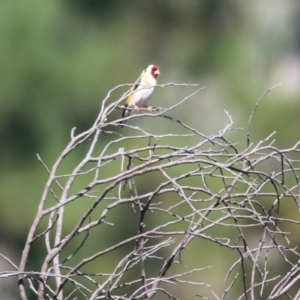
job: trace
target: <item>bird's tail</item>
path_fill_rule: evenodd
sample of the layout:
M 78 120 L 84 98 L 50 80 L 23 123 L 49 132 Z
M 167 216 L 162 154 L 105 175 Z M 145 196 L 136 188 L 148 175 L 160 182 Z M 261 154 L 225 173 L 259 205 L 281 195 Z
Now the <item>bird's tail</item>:
M 122 113 L 122 118 L 125 118 L 127 116 L 128 112 L 127 108 L 126 110 L 125 108 Z M 118 123 L 121 124 L 122 129 L 123 128 L 125 123 L 126 123 L 127 120 L 123 120 Z M 128 105 L 125 105 L 125 107 L 128 107 Z

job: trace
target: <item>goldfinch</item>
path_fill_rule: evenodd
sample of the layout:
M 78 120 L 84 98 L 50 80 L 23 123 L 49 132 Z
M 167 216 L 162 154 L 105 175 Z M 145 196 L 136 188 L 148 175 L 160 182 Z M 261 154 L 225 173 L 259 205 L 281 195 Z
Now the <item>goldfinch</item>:
M 135 111 L 138 111 L 140 107 L 146 107 L 150 112 L 152 108 L 149 106 L 147 104 L 154 90 L 156 83 L 156 77 L 160 74 L 160 70 L 158 66 L 154 65 L 149 65 L 142 73 L 139 78 L 131 89 L 128 97 L 126 100 L 125 107 L 131 108 Z M 122 114 L 122 118 L 126 117 L 131 111 L 124 109 Z M 125 124 L 126 120 L 120 122 L 121 124 Z

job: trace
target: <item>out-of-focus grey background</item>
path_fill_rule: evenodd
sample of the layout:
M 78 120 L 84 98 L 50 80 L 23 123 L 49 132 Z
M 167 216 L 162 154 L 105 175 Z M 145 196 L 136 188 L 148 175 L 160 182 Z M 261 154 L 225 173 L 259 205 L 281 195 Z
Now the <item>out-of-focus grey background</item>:
M 0 6 L 0 219 L 0 250 L 18 264 L 28 230 L 36 212 L 38 203 L 47 178 L 46 172 L 37 160 L 36 153 L 40 154 L 47 165 L 51 166 L 69 140 L 70 131 L 73 126 L 80 132 L 90 127 L 98 114 L 101 102 L 109 90 L 118 84 L 134 82 L 143 68 L 150 64 L 157 64 L 162 71 L 157 83 L 201 83 L 207 88 L 171 113 L 206 134 L 217 133 L 229 121 L 223 110 L 229 111 L 237 128 L 246 128 L 249 117 L 257 100 L 273 85 L 285 81 L 281 86 L 274 90 L 260 104 L 253 120 L 252 129 L 252 138 L 255 143 L 272 132 L 277 131 L 275 146 L 288 148 L 299 139 L 300 91 L 300 2 L 272 0 L 259 1 L 217 0 L 163 0 L 141 1 L 128 0 L 44 1 L 28 0 L 24 1 L 1 1 Z M 150 103 L 155 106 L 170 106 L 192 92 L 192 88 L 167 87 L 163 89 L 158 87 Z M 130 120 L 132 125 L 139 124 L 158 133 L 157 122 L 161 122 L 159 129 L 163 132 L 174 131 L 170 122 L 151 118 Z M 0 293 L 8 299 L 17 299 L 17 293 L 12 291 L 16 286 L 16 280 L 6 280 L 5 286 L 0 284 Z M 238 131 L 232 134 L 243 147 L 246 143 L 245 132 Z M 200 261 L 206 251 L 195 252 L 195 260 Z M 0 262 L 1 271 L 8 268 L 7 264 Z M 221 263 L 222 259 L 216 255 L 215 264 Z M 113 117 L 118 117 L 119 111 Z M 80 157 L 74 157 L 74 162 Z

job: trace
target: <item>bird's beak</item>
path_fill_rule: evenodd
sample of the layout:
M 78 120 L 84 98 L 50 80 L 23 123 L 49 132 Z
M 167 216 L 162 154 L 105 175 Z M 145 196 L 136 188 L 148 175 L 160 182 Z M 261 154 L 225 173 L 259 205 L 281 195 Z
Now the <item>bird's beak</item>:
M 156 75 L 160 75 L 160 71 L 159 70 L 155 70 L 154 73 Z

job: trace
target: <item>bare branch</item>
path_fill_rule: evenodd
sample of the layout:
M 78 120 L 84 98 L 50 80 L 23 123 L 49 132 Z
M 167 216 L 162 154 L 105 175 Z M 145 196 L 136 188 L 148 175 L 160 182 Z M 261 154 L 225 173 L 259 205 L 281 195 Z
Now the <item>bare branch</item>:
M 19 267 L 5 254 L 0 256 L 13 270 L 1 272 L 0 278 L 18 276 L 20 297 L 27 300 L 29 289 L 40 299 L 83 299 L 150 300 L 160 294 L 169 299 L 190 299 L 194 297 L 220 299 L 278 299 L 283 296 L 292 299 L 298 298 L 300 252 L 297 239 L 300 222 L 298 217 L 299 201 L 300 141 L 290 148 L 280 149 L 275 146 L 275 131 L 256 143 L 250 142 L 250 131 L 255 113 L 262 99 L 279 84 L 269 89 L 265 95 L 258 100 L 251 114 L 246 132 L 247 146 L 243 148 L 239 140 L 230 140 L 227 134 L 233 130 L 233 119 L 229 111 L 224 111 L 228 119 L 217 134 L 208 136 L 178 118 L 173 111 L 176 107 L 183 106 L 199 95 L 203 87 L 198 84 L 180 84 L 170 83 L 157 86 L 161 88 L 185 87 L 194 89 L 190 94 L 169 107 L 154 108 L 152 112 L 141 109 L 138 114 L 128 114 L 126 128 L 120 129 L 119 120 L 112 119 L 112 113 L 123 107 L 121 103 L 129 93 L 125 92 L 116 102 L 112 99 L 114 91 L 130 85 L 120 85 L 110 90 L 102 102 L 99 113 L 91 128 L 77 135 L 72 128 L 69 143 L 50 169 L 38 156 L 49 177 L 47 181 L 33 222 L 27 236 Z M 166 133 L 162 130 L 158 134 L 132 124 L 132 119 L 149 117 L 158 124 L 163 118 L 175 126 Z M 44 259 L 37 268 L 31 270 L 31 256 L 34 247 L 38 247 Z M 70 153 L 79 154 L 77 162 L 69 158 Z M 77 148 L 83 144 L 86 148 L 84 155 Z M 65 215 L 72 215 L 72 221 L 67 220 Z M 62 163 L 68 166 L 68 170 L 61 168 Z M 97 235 L 97 248 L 93 241 Z M 184 294 L 179 286 L 184 286 Z M 43 238 L 45 245 L 39 243 Z

